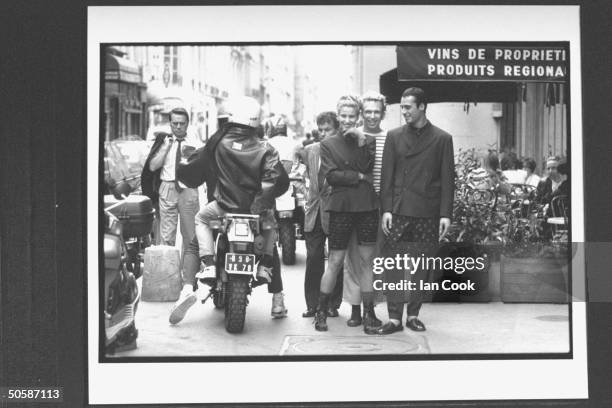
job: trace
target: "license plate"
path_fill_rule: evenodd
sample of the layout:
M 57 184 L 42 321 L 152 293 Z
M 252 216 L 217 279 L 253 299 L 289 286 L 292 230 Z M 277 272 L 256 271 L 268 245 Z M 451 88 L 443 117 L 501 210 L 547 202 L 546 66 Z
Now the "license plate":
M 226 272 L 231 273 L 252 274 L 255 270 L 255 255 L 249 254 L 245 254 L 227 253 L 225 256 L 225 266 Z

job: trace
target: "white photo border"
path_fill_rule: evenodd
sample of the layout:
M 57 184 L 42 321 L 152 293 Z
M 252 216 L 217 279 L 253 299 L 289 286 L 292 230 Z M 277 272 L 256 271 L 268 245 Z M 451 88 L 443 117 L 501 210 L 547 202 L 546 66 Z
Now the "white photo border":
M 580 63 L 580 6 L 92 6 L 88 8 L 87 63 L 87 137 L 88 325 L 88 392 L 90 404 L 137 404 L 240 402 L 377 401 L 436 400 L 573 399 L 588 398 L 586 329 L 586 305 L 584 301 L 572 302 L 572 359 L 462 360 L 432 361 L 366 361 L 123 363 L 100 363 L 98 262 L 99 258 L 98 209 L 99 179 L 100 45 L 107 43 L 207 43 L 276 42 L 281 32 L 283 42 L 484 42 L 569 42 L 570 60 L 572 189 L 572 242 L 584 242 L 581 76 Z M 575 299 L 584 299 L 584 273 L 574 273 L 572 293 Z M 379 391 L 373 394 L 370 387 L 356 387 L 367 372 Z M 579 255 L 573 262 L 573 272 L 584 272 L 584 257 Z M 303 378 L 319 378 L 315 389 L 296 386 L 303 383 Z M 238 373 L 242 379 L 239 392 L 229 378 L 235 378 Z

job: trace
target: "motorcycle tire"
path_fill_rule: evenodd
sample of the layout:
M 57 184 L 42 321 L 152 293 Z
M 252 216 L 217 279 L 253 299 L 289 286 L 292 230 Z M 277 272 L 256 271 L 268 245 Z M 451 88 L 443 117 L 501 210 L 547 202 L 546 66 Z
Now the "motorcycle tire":
M 296 241 L 294 228 L 293 224 L 290 220 L 286 221 L 282 220 L 279 224 L 279 238 L 282 251 L 282 260 L 285 265 L 294 265 L 296 261 Z
M 215 291 L 212 296 L 213 300 L 213 303 L 216 309 L 223 309 L 225 306 L 225 304 L 227 296 L 227 284 L 224 283 L 220 291 Z
M 247 297 L 250 291 L 249 284 L 250 276 L 230 276 L 227 287 L 227 302 L 225 306 L 225 323 L 226 331 L 230 333 L 239 333 L 243 331 L 246 312 L 246 308 L 248 301 Z

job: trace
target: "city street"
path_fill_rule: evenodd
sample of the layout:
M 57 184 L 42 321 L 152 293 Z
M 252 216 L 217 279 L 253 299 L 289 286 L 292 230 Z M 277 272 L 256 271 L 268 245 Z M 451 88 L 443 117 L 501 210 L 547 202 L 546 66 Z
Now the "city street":
M 105 48 L 104 140 L 109 151 L 128 158 L 122 171 L 108 172 L 109 180 L 139 178 L 147 154 L 129 150 L 126 143 L 152 143 L 156 131 L 170 132 L 171 111 L 177 107 L 184 110 L 186 132 L 194 148 L 208 141 L 227 117 L 227 104 L 235 96 L 251 95 L 261 109 L 264 135 L 267 124 L 284 123 L 283 135 L 299 144 L 315 138 L 317 114 L 339 109 L 337 103 L 341 95 L 381 94 L 379 129 L 391 130 L 408 123 L 400 95 L 414 78 L 428 79 L 427 64 L 448 65 L 442 51 L 428 50 L 426 46 L 365 46 L 325 45 L 273 46 L 114 46 Z M 428 114 L 419 116 L 451 135 L 457 187 L 454 211 L 463 215 L 454 217 L 452 242 L 514 242 L 523 259 L 520 270 L 505 274 L 507 300 L 524 301 L 547 298 L 555 287 L 566 283 L 542 255 L 541 232 L 530 223 L 533 216 L 544 223 L 544 204 L 525 198 L 538 183 L 528 188 L 526 166 L 537 179 L 550 177 L 569 188 L 569 167 L 559 168 L 559 158 L 568 156 L 565 61 L 557 61 L 559 77 L 508 78 L 501 69 L 496 75 L 435 73 L 437 81 L 482 81 L 478 87 L 429 86 L 424 91 Z M 428 330 L 416 333 L 407 329 L 389 336 L 367 336 L 361 327 L 351 328 L 346 325 L 351 305 L 342 304 L 338 318 L 328 318 L 329 332 L 315 332 L 313 318 L 301 318 L 305 307 L 304 295 L 305 245 L 299 241 L 296 265 L 282 267 L 287 318 L 273 319 L 270 314 L 272 298 L 264 285 L 253 290 L 242 334 L 228 334 L 225 329 L 223 309 L 215 309 L 211 302 L 195 304 L 179 324 L 170 326 L 168 319 L 173 302 L 140 302 L 136 318 L 138 348 L 115 354 L 120 357 L 329 355 L 354 354 L 568 353 L 570 340 L 569 305 L 548 303 L 502 303 L 500 293 L 500 262 L 492 262 L 488 278 L 491 301 L 480 303 L 425 303 L 419 316 Z M 510 194 L 498 188 L 498 178 L 488 177 L 485 187 L 472 185 L 472 178 L 484 173 L 516 177 Z M 491 222 L 492 214 L 509 211 L 498 203 L 497 197 L 522 209 L 510 228 L 498 220 Z M 478 200 L 480 190 L 496 187 L 492 207 L 473 206 L 469 199 Z M 455 62 L 471 69 L 470 48 L 448 47 L 458 58 Z M 556 217 L 561 238 L 568 222 L 564 205 L 559 206 Z M 376 314 L 384 321 L 388 317 L 385 303 L 376 306 Z M 495 65 L 494 46 L 482 49 Z M 366 126 L 364 113 L 349 125 Z M 556 55 L 566 51 L 556 44 L 549 49 Z M 517 115 L 513 112 L 534 112 L 529 115 Z M 546 157 L 554 155 L 551 168 Z M 207 201 L 200 190 L 200 203 Z M 541 52 L 527 47 L 524 52 Z M 547 185 L 552 195 L 552 181 Z
M 173 326 L 168 323 L 168 316 L 173 302 L 140 302 L 136 317 L 136 325 L 139 332 L 137 349 L 116 353 L 113 357 L 264 356 L 321 354 L 325 355 L 402 354 L 561 353 L 568 352 L 570 335 L 567 304 L 506 304 L 499 300 L 499 278 L 493 271 L 490 285 L 494 301 L 487 303 L 446 303 L 424 304 L 420 316 L 428 331 L 418 333 L 406 330 L 387 336 L 369 336 L 364 334 L 361 326 L 352 329 L 345 324 L 350 314 L 350 305 L 343 303 L 338 318 L 328 318 L 329 332 L 318 332 L 314 330 L 313 318 L 302 318 L 301 314 L 304 310 L 303 284 L 305 263 L 305 247 L 303 241 L 298 241 L 296 262 L 294 266 L 283 266 L 283 281 L 288 317 L 274 320 L 270 315 L 271 297 L 264 285 L 253 290 L 247 310 L 244 332 L 240 334 L 230 334 L 225 331 L 223 309 L 214 309 L 211 299 L 204 304 L 196 303 L 178 325 Z M 386 304 L 376 306 L 376 313 L 384 322 L 387 318 Z

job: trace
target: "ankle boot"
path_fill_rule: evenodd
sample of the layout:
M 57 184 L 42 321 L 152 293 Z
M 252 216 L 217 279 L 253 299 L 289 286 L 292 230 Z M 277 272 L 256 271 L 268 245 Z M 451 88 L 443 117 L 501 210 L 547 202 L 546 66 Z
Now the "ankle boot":
M 350 319 L 346 322 L 349 327 L 354 327 L 358 326 L 362 324 L 361 309 L 361 305 L 352 305 L 352 311 Z
M 364 302 L 364 313 L 363 318 L 364 332 L 367 334 L 377 334 L 377 329 L 381 326 L 382 322 L 376 318 L 374 311 L 374 306 L 373 302 Z
M 314 322 L 315 324 L 315 329 L 318 331 L 328 331 L 327 321 L 326 323 L 327 316 L 327 312 L 329 300 L 330 295 L 322 293 L 320 293 L 319 300 L 319 304 L 318 304 Z
M 382 326 L 382 321 L 376 317 L 374 304 L 372 304 L 371 313 L 372 323 L 373 325 L 378 327 Z

